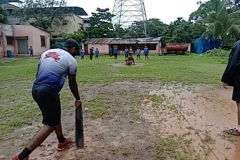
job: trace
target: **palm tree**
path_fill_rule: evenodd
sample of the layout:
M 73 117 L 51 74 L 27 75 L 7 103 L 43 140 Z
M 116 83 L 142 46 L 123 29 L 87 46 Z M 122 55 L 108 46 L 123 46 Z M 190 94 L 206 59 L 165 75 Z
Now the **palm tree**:
M 205 23 L 207 27 L 206 32 L 202 35 L 206 37 L 211 37 L 215 39 L 222 39 L 223 43 L 223 46 L 226 46 L 231 43 L 232 40 L 235 40 L 236 37 L 239 37 L 240 29 L 239 31 L 240 21 L 240 11 L 239 9 L 232 11 L 234 10 L 229 10 L 229 5 L 230 5 L 232 1 L 230 0 L 211 0 L 209 1 L 204 3 L 200 3 L 199 9 L 189 17 L 193 19 L 191 20 L 203 21 L 203 23 Z

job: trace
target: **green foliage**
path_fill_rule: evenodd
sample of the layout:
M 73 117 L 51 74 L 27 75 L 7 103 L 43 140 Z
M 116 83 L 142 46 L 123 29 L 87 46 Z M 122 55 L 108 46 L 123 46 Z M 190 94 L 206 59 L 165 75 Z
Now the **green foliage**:
M 0 6 L 0 23 L 6 23 L 6 17 L 5 17 L 3 8 Z
M 74 39 L 78 42 L 83 42 L 85 33 L 87 32 L 82 30 L 77 30 L 79 31 L 75 31 L 74 33 L 66 34 L 68 33 L 63 33 L 59 36 L 61 37 L 65 40 L 70 39 Z
M 200 22 L 204 23 L 206 26 L 206 30 L 203 35 L 206 37 L 210 37 L 216 39 L 222 39 L 223 43 L 223 46 L 233 45 L 232 44 L 235 39 L 239 37 L 239 32 L 240 34 L 239 27 L 240 23 L 239 19 L 240 19 L 239 1 L 237 0 L 209 0 L 211 1 L 203 2 L 199 2 L 200 5 L 197 11 L 193 12 L 190 16 L 189 20 Z
M 114 16 L 114 15 L 110 13 L 108 8 L 104 9 L 97 8 L 97 13 L 92 13 L 92 15 L 90 18 L 90 26 L 87 30 L 87 37 L 90 38 L 112 38 L 116 36 L 113 26 L 112 22 L 111 24 L 111 20 Z
M 172 22 L 171 23 L 168 27 L 166 27 L 163 33 L 165 40 L 166 43 L 170 42 L 171 43 L 192 43 L 197 37 L 202 36 L 202 35 L 205 30 L 205 26 L 201 23 L 196 23 L 188 22 L 183 19 L 180 16 L 176 21 Z
M 52 39 L 50 41 L 50 48 L 54 48 L 63 47 L 60 43 L 57 42 L 59 41 Z
M 28 22 L 33 25 L 45 29 L 50 29 L 53 24 L 56 25 L 61 25 L 61 23 L 64 19 L 65 14 L 68 13 L 69 13 L 67 8 L 64 7 L 66 7 L 66 3 L 65 0 L 59 0 L 61 1 L 55 0 L 35 0 L 37 1 L 29 0 L 25 0 L 20 9 L 18 9 L 14 11 L 14 15 L 24 22 Z
M 224 57 L 228 57 L 230 53 L 230 51 L 228 51 L 220 49 L 215 49 L 207 51 L 204 55 L 209 56 L 215 56 Z
M 150 37 L 158 37 L 163 36 L 163 33 L 166 27 L 167 29 L 168 25 L 164 23 L 159 19 L 155 18 L 151 18 L 153 19 L 150 19 L 147 21 L 149 32 Z
M 163 32 L 164 30 L 167 26 L 167 24 L 164 24 L 161 20 L 156 18 L 152 18 L 152 19 L 147 20 L 146 24 L 147 26 L 146 30 L 147 34 L 151 37 L 159 37 L 163 35 Z M 121 32 L 120 37 L 126 36 L 133 38 L 143 38 L 145 37 L 144 28 L 145 22 L 140 21 L 138 22 L 134 22 L 129 28 L 123 29 L 122 30 L 122 34 Z M 119 29 L 117 32 L 119 33 Z

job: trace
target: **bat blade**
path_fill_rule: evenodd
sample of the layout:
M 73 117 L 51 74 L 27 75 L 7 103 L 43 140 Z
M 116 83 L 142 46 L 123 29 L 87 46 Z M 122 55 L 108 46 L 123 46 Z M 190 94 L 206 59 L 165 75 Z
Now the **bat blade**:
M 75 116 L 76 114 L 75 121 L 76 125 L 75 130 L 75 139 L 77 148 L 82 149 L 84 148 L 84 140 L 83 125 L 83 118 L 82 107 L 80 107 L 76 109 L 76 111 Z

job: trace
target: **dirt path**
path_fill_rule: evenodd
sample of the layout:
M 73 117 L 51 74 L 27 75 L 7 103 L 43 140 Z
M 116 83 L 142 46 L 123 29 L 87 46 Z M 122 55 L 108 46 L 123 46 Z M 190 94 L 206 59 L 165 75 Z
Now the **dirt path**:
M 73 146 L 63 152 L 56 152 L 56 138 L 54 134 L 49 137 L 33 154 L 31 159 L 36 160 L 108 160 L 138 159 L 143 160 L 161 159 L 186 160 L 213 160 L 217 159 L 234 160 L 240 159 L 236 153 L 236 150 L 240 151 L 240 140 L 222 135 L 222 130 L 235 127 L 237 121 L 235 104 L 231 100 L 231 90 L 215 89 L 209 86 L 197 86 L 191 87 L 178 84 L 145 83 L 141 82 L 120 82 L 107 85 L 84 85 L 83 90 L 85 122 L 85 150 L 78 150 Z M 13 140 L 3 142 L 4 148 L 0 148 L 0 155 L 2 154 L 9 158 L 21 149 L 37 130 L 40 123 L 37 122 L 30 126 L 16 130 L 18 137 Z M 73 107 L 65 109 L 63 120 L 64 130 L 69 137 L 74 137 L 74 120 Z M 152 101 L 146 105 L 142 103 L 143 98 L 148 98 Z

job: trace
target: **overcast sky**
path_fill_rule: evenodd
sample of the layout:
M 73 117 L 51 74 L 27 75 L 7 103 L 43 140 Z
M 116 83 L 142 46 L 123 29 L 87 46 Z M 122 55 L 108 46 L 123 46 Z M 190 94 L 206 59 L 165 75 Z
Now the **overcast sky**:
M 182 17 L 187 20 L 188 20 L 189 15 L 198 8 L 197 2 L 200 0 L 145 0 L 145 5 L 147 14 L 147 18 L 158 18 L 162 20 L 164 22 L 168 24 L 172 21 L 176 20 L 177 17 Z M 108 8 L 112 11 L 114 4 L 114 0 L 66 0 L 68 6 L 78 6 L 84 8 L 90 17 L 91 16 L 91 12 L 95 11 L 97 7 L 102 8 Z

